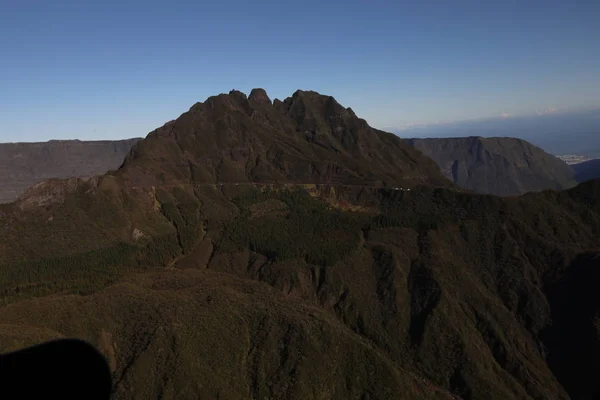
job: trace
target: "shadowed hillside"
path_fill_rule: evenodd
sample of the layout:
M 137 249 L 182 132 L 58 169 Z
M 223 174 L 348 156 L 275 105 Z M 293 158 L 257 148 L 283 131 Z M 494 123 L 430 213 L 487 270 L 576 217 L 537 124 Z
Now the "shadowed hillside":
M 82 337 L 96 345 L 107 357 L 114 379 L 114 397 L 123 399 L 184 398 L 221 398 L 352 399 L 373 398 L 406 399 L 453 399 L 450 394 L 390 361 L 387 356 L 337 321 L 336 317 L 315 306 L 299 302 L 280 293 L 266 285 L 203 269 L 182 271 L 158 271 L 129 277 L 118 284 L 89 296 L 69 296 L 23 302 L 0 309 L 0 318 L 4 324 L 0 329 L 1 351 L 19 348 L 26 344 L 63 337 Z
M 16 203 L 0 206 L 0 291 L 4 305 L 0 310 L 0 349 L 7 351 L 56 337 L 81 337 L 94 343 L 108 359 L 113 372 L 114 398 L 131 398 L 450 399 L 588 399 L 599 394 L 596 353 L 598 304 L 593 290 L 600 251 L 600 181 L 590 181 L 565 191 L 546 191 L 508 198 L 455 191 L 428 159 L 398 139 L 368 127 L 342 107 L 332 106 L 330 97 L 300 91 L 287 101 L 271 104 L 262 91 L 254 91 L 248 99 L 238 92 L 211 98 L 136 144 L 121 170 L 89 180 L 49 181 L 35 187 Z M 410 186 L 412 191 L 396 190 L 394 184 Z M 244 153 L 241 138 L 251 143 Z
M 463 138 L 417 139 L 408 139 L 407 142 L 434 160 L 438 164 L 445 176 L 459 186 L 479 193 L 505 196 L 550 189 L 558 190 L 573 187 L 576 183 L 572 170 L 565 163 L 535 146 L 521 139 L 503 138 L 461 137 Z
M 600 179 L 600 159 L 595 159 L 580 163 L 572 165 L 571 164 L 571 168 L 575 171 L 575 177 L 578 182 L 584 182 L 593 179 Z

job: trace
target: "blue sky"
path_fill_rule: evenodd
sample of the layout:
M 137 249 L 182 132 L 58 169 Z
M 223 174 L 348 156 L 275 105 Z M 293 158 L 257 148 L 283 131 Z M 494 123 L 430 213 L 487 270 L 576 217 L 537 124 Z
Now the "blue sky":
M 333 96 L 378 128 L 399 128 L 409 125 L 495 116 L 533 114 L 550 109 L 567 110 L 600 106 L 600 1 L 480 1 L 476 2 L 354 1 L 218 1 L 208 3 L 196 1 L 68 1 L 0 0 L 0 141 L 34 141 L 54 138 L 107 139 L 141 136 L 185 111 L 195 102 L 235 88 L 247 93 L 254 87 L 264 87 L 272 98 L 285 98 L 298 88 L 315 90 Z

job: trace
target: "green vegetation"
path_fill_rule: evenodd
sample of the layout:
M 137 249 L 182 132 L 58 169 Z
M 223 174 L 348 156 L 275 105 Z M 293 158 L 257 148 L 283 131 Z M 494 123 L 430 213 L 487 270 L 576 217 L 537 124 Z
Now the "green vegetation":
M 175 226 L 180 247 L 183 254 L 187 253 L 193 250 L 202 237 L 203 227 L 201 212 L 201 204 L 195 196 L 176 186 L 171 193 L 161 190 L 157 193 L 157 197 L 161 205 L 161 210 L 164 216 Z
M 331 209 L 323 202 L 312 198 L 304 191 L 262 192 L 255 190 L 233 200 L 242 210 L 241 215 L 227 226 L 222 246 L 240 246 L 265 255 L 271 259 L 280 260 L 299 258 L 310 264 L 321 265 L 331 265 L 351 255 L 358 245 L 362 228 L 368 217 L 361 214 L 353 214 Z M 277 199 L 285 203 L 288 209 L 287 215 L 280 217 L 269 216 L 253 219 L 249 207 L 266 201 L 269 199 Z
M 176 235 L 172 234 L 152 238 L 142 245 L 134 245 L 122 243 L 114 247 L 106 248 L 60 257 L 50 257 L 4 264 L 0 264 L 0 296 L 4 304 L 20 299 L 47 295 L 57 293 L 71 293 L 88 294 L 101 289 L 117 281 L 128 272 L 163 267 L 181 254 Z
M 0 352 L 6 352 L 60 336 L 85 339 L 98 347 L 106 356 L 111 366 L 115 383 L 113 397 L 117 399 L 220 399 L 390 399 L 452 399 L 448 394 L 392 363 L 386 355 L 377 351 L 324 310 L 309 305 L 291 301 L 263 284 L 205 270 L 170 271 L 162 270 L 133 275 L 126 280 L 126 284 L 114 286 L 81 299 L 73 296 L 53 296 L 0 308 Z M 348 376 L 360 376 L 350 383 Z
M 127 271 L 135 266 L 135 256 L 138 249 L 132 246 L 123 244 L 112 248 L 97 250 L 65 257 L 47 258 L 4 265 L 0 265 L 0 295 L 4 304 L 21 298 L 25 298 L 63 292 L 70 293 L 88 294 L 115 282 Z

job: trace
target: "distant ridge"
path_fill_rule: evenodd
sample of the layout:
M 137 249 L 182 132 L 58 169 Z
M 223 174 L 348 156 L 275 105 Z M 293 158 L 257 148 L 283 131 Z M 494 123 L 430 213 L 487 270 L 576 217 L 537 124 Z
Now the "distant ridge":
M 86 178 L 119 168 L 130 148 L 141 139 L 134 139 L 111 141 L 51 140 L 47 142 L 15 143 L 0 143 L 0 203 L 7 203 L 15 200 L 30 187 L 44 180 L 56 178 L 62 179 L 78 177 Z
M 583 182 L 594 179 L 600 179 L 600 159 L 594 159 L 572 165 L 571 164 L 571 168 L 575 171 L 575 177 L 578 182 Z
M 480 193 L 506 196 L 550 189 L 566 189 L 576 185 L 573 171 L 562 161 L 530 143 L 520 139 L 503 137 L 499 138 L 465 137 L 456 138 L 406 139 L 407 143 L 418 149 L 436 161 L 445 176 L 459 186 Z

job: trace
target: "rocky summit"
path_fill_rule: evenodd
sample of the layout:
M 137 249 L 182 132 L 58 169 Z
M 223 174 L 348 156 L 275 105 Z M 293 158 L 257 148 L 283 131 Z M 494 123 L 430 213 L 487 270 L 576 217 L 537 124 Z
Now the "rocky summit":
M 339 183 L 381 186 L 412 186 L 422 184 L 445 186 L 450 184 L 441 174 L 435 163 L 394 135 L 371 128 L 366 121 L 357 117 L 352 111 L 341 106 L 333 97 L 321 95 L 315 92 L 299 90 L 283 101 L 275 99 L 272 103 L 264 90 L 254 88 L 249 97 L 238 91 L 208 98 L 205 102 L 196 104 L 177 119 L 150 133 L 146 139 L 138 144 L 125 162 L 129 176 L 134 184 L 195 183 L 257 182 L 266 183 Z
M 112 373 L 114 398 L 347 399 L 592 399 L 599 397 L 600 302 L 597 294 L 600 241 L 600 181 L 589 181 L 572 188 L 503 198 L 460 190 L 444 177 L 433 161 L 395 136 L 374 129 L 331 97 L 300 90 L 287 99 L 270 101 L 264 90 L 255 90 L 248 96 L 236 91 L 206 99 L 133 146 L 121 168 L 93 179 L 46 182 L 37 186 L 15 203 L 0 205 L 0 351 L 6 352 L 59 337 L 85 338 L 103 353 Z

